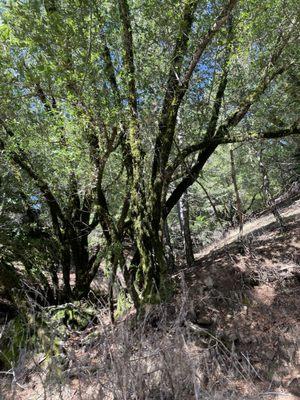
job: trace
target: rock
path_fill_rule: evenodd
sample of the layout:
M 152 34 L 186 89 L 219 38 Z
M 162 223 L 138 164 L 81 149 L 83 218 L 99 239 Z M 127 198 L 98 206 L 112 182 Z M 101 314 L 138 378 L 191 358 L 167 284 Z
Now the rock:
M 214 284 L 214 282 L 212 278 L 210 277 L 208 277 L 204 279 L 204 283 L 206 287 L 211 288 L 213 288 Z

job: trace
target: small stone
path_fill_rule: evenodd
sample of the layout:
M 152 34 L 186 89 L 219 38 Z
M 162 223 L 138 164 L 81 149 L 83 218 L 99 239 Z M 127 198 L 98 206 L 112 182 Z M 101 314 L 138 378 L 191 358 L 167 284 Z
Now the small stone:
M 212 288 L 214 286 L 214 282 L 212 278 L 210 277 L 208 277 L 204 279 L 204 282 L 205 286 L 209 287 L 207 288 Z

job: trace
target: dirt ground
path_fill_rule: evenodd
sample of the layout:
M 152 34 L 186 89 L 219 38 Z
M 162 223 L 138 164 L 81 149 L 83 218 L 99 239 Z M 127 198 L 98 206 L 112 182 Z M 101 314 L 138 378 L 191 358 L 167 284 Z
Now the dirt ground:
M 244 228 L 244 235 L 240 238 L 237 230 L 231 232 L 218 243 L 205 249 L 198 255 L 195 267 L 184 271 L 184 278 L 189 289 L 189 296 L 194 305 L 196 322 L 209 324 L 212 332 L 237 353 L 240 360 L 248 360 L 257 378 L 255 384 L 265 391 L 265 398 L 300 398 L 300 227 L 300 202 L 298 201 L 281 212 L 286 224 L 286 231 L 280 231 L 272 214 L 247 223 Z M 267 392 L 274 392 L 267 397 Z M 268 386 L 274 389 L 267 390 Z
M 68 379 L 63 379 L 61 389 L 45 389 L 47 369 L 38 359 L 34 367 L 26 365 L 13 386 L 15 392 L 3 391 L 2 399 L 30 400 L 47 399 L 67 399 L 176 400 L 241 400 L 293 400 L 300 399 L 300 203 L 299 201 L 281 211 L 286 225 L 285 231 L 279 230 L 273 215 L 266 215 L 245 224 L 243 237 L 239 237 L 238 231 L 232 231 L 223 239 L 199 253 L 194 267 L 183 269 L 172 276 L 175 288 L 175 295 L 171 302 L 158 307 L 150 307 L 149 317 L 138 334 L 125 324 L 132 319 L 132 312 L 119 319 L 115 328 L 111 328 L 107 316 L 104 312 L 100 325 L 81 332 L 72 333 L 64 345 L 70 366 L 67 370 Z M 91 334 L 95 338 L 90 341 Z

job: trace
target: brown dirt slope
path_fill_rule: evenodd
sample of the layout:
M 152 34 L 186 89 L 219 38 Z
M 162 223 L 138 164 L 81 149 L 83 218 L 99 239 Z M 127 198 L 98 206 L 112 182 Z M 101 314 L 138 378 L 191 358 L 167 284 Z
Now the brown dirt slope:
M 272 213 L 245 225 L 243 240 L 237 240 L 239 232 L 233 231 L 219 243 L 203 251 L 199 256 L 195 268 L 184 270 L 184 276 L 192 305 L 193 322 L 203 327 L 207 324 L 212 334 L 221 340 L 229 348 L 234 349 L 240 361 L 247 359 L 253 370 L 258 386 L 272 387 L 274 391 L 283 391 L 284 398 L 300 398 L 300 230 L 300 201 L 282 211 L 286 226 L 286 232 L 279 231 Z
M 61 346 L 64 368 L 59 368 L 59 359 L 54 359 L 49 365 L 44 354 L 32 355 L 11 372 L 13 378 L 0 388 L 0 399 L 19 400 L 57 399 L 99 400 L 272 400 L 300 400 L 300 232 L 299 220 L 300 206 L 299 202 L 282 210 L 287 229 L 282 233 L 271 215 L 266 215 L 245 225 L 243 240 L 237 240 L 236 232 L 230 232 L 227 238 L 202 252 L 193 268 L 186 268 L 173 275 L 175 295 L 169 303 L 149 307 L 143 320 L 136 325 L 133 310 L 117 320 L 115 327 L 110 325 L 107 308 L 99 306 L 98 326 L 89 326 L 84 332 L 70 331 Z

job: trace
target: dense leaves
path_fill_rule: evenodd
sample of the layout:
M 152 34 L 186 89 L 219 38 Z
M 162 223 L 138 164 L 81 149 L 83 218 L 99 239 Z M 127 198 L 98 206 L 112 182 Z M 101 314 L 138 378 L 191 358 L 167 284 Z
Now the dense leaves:
M 42 276 L 37 278 L 52 287 L 51 301 L 63 301 L 88 295 L 91 283 L 104 259 L 110 278 L 109 290 L 112 312 L 114 307 L 113 292 L 119 270 L 124 279 L 121 288 L 138 309 L 143 302 L 160 300 L 166 293 L 164 282 L 167 271 L 164 243 L 164 224 L 173 208 L 187 190 L 204 192 L 200 213 L 193 209 L 194 224 L 201 224 L 212 209 L 217 221 L 234 221 L 232 181 L 223 186 L 230 176 L 230 163 L 226 143 L 250 142 L 236 149 L 237 178 L 244 210 L 260 208 L 263 203 L 257 155 L 263 153 L 270 170 L 271 188 L 275 196 L 293 174 L 284 165 L 293 152 L 293 142 L 287 139 L 277 142 L 278 138 L 299 133 L 298 116 L 299 57 L 297 43 L 299 24 L 296 1 L 205 1 L 187 0 L 183 1 L 135 0 L 104 1 L 30 0 L 24 1 L 1 1 L 0 106 L 1 192 L 6 211 L 11 208 L 1 226 L 1 243 L 11 262 L 30 260 Z M 20 233 L 13 235 L 17 218 L 22 218 Z M 21 236 L 24 249 L 21 256 L 16 250 Z M 74 270 L 75 285 L 69 279 Z M 24 222 L 24 214 L 33 218 Z M 253 171 L 253 176 L 248 175 L 249 165 Z M 34 240 L 32 230 L 38 238 Z M 213 200 L 207 200 L 209 193 Z

